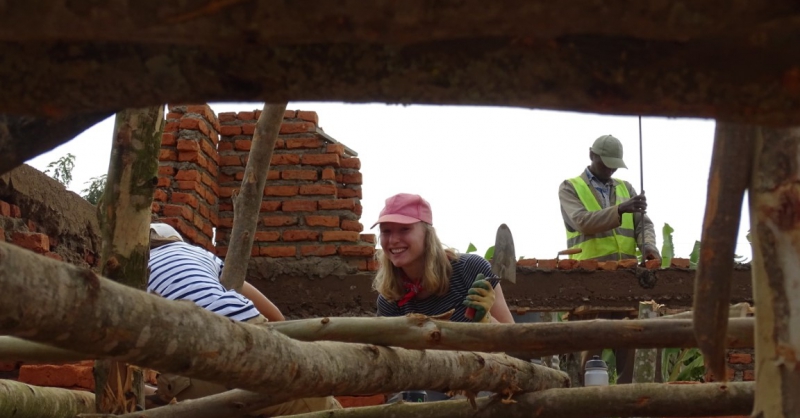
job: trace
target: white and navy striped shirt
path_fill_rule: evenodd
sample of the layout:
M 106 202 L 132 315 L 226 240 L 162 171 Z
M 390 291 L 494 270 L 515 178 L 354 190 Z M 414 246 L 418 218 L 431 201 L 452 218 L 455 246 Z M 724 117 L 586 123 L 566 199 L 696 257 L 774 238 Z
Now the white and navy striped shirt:
M 205 250 L 183 242 L 177 242 L 164 245 L 151 250 L 149 262 L 150 273 L 147 290 L 170 300 L 190 300 L 202 308 L 238 321 L 245 321 L 260 315 L 250 300 L 233 290 L 226 291 L 219 280 L 223 265 L 222 260 Z
M 442 296 L 433 295 L 424 299 L 414 298 L 400 308 L 396 302 L 386 300 L 382 295 L 378 295 L 377 306 L 377 316 L 402 316 L 412 313 L 422 314 L 430 316 L 442 314 L 452 309 L 456 310 L 450 320 L 454 322 L 472 322 L 465 315 L 466 307 L 462 305 L 477 275 L 481 272 L 489 280 L 494 288 L 498 283 L 497 276 L 492 272 L 490 263 L 480 256 L 473 254 L 460 254 L 458 259 L 453 262 L 453 272 L 450 279 L 450 287 L 448 292 Z

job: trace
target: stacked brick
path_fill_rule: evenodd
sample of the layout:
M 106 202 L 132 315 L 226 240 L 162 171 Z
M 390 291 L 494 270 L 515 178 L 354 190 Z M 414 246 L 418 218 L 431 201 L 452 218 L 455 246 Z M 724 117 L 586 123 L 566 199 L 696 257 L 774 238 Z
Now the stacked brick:
M 375 270 L 374 253 L 375 235 L 361 233 L 364 227 L 359 221 L 362 209 L 360 204 L 362 177 L 360 171 L 360 160 L 344 146 L 318 131 L 318 118 L 315 112 L 287 111 L 275 146 L 261 207 L 261 217 L 258 224 L 252 253 L 252 257 L 270 257 L 275 258 L 340 257 L 359 270 L 366 271 Z M 216 239 L 218 255 L 223 256 L 227 253 L 228 240 L 233 223 L 233 199 L 241 184 L 259 111 L 219 114 L 220 128 L 219 222 Z
M 727 352 L 727 358 L 726 377 L 728 381 L 755 381 L 755 376 L 754 349 L 729 349 Z M 705 381 L 716 381 L 715 377 L 709 372 L 705 376 Z
M 154 195 L 153 212 L 156 218 L 175 227 L 187 240 L 214 252 L 213 238 L 216 225 L 219 190 L 217 178 L 219 174 L 219 154 L 217 150 L 219 124 L 213 111 L 206 105 L 189 105 L 187 106 L 170 106 L 170 111 L 167 115 L 159 157 L 158 186 Z
M 39 386 L 64 388 L 68 389 L 94 391 L 95 387 L 93 374 L 94 362 L 90 360 L 75 363 L 54 365 L 23 365 L 19 368 L 18 381 L 24 383 Z
M 39 213 L 31 214 L 28 206 L 20 206 L 2 198 L 0 202 L 0 241 L 6 242 L 58 261 L 68 261 L 80 267 L 96 268 L 99 260 L 95 249 L 88 249 L 78 242 L 63 242 L 57 234 L 49 235 L 37 221 L 41 221 L 41 217 L 55 217 L 63 215 L 55 211 L 42 211 L 42 207 L 48 207 L 37 202 Z M 17 380 L 21 382 L 37 385 L 89 390 L 93 390 L 92 362 L 66 365 L 27 365 L 17 361 L 0 362 L 0 378 Z M 43 174 L 28 168 L 19 168 L 27 172 L 23 177 L 38 175 L 40 182 L 55 183 L 55 181 Z M 49 196 L 55 199 L 64 196 Z M 64 189 L 60 185 L 57 189 Z M 63 193 L 72 193 L 64 190 Z
M 63 257 L 56 252 L 60 243 L 58 237 L 52 237 L 42 231 L 37 222 L 24 215 L 22 210 L 19 206 L 0 199 L 0 241 L 7 242 L 59 261 L 64 261 Z M 86 262 L 78 264 L 85 267 L 95 267 L 98 262 L 96 252 L 84 248 L 80 254 L 72 254 L 71 260 L 79 258 Z M 73 251 L 67 248 L 61 249 L 57 251 Z

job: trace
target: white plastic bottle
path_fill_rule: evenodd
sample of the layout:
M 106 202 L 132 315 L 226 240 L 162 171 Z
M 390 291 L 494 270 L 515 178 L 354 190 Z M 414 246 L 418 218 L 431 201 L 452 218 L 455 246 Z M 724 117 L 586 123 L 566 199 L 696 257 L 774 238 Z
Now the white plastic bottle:
M 609 383 L 608 368 L 606 364 L 599 356 L 595 355 L 592 359 L 586 362 L 584 382 L 585 386 L 607 386 Z

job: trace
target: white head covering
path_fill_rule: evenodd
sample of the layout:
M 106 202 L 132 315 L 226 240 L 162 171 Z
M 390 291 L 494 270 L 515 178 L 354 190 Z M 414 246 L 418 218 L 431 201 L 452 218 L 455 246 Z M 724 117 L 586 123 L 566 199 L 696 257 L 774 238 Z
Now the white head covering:
M 160 239 L 166 239 L 172 237 L 176 237 L 183 241 L 182 236 L 171 226 L 165 223 L 151 223 L 150 226 L 150 230 L 154 232 Z

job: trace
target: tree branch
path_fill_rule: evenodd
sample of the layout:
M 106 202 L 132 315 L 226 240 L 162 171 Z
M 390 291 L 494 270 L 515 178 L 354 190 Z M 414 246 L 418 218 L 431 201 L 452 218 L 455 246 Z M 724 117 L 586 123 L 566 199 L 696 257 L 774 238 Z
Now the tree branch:
M 401 45 L 386 43 L 271 43 L 255 47 L 248 41 L 228 44 L 222 48 L 155 43 L 36 42 L 28 43 L 0 42 L 4 60 L 16 65 L 0 67 L 0 79 L 10 86 L 0 92 L 0 112 L 44 115 L 43 108 L 66 115 L 169 103 L 202 103 L 211 101 L 262 100 L 266 102 L 317 101 L 495 105 L 616 114 L 708 117 L 748 123 L 792 124 L 800 121 L 800 99 L 794 88 L 798 78 L 794 65 L 800 57 L 794 36 L 767 37 L 763 44 L 753 44 L 749 38 L 723 38 L 684 42 L 642 40 L 636 37 L 604 37 L 574 35 L 545 40 L 509 36 L 466 38 Z
M 797 417 L 800 410 L 800 399 L 797 395 L 800 384 L 800 271 L 797 266 L 800 246 L 800 225 L 797 221 L 800 198 L 800 128 L 774 129 L 761 127 L 756 139 L 756 146 L 753 155 L 754 164 L 749 195 L 752 245 L 753 249 L 753 292 L 756 298 L 756 315 L 757 327 L 755 356 L 757 396 L 753 417 Z
M 647 416 L 660 417 L 698 417 L 730 415 L 747 415 L 752 411 L 755 386 L 754 382 L 733 382 L 726 385 L 718 384 L 633 384 L 548 390 L 514 397 L 514 403 L 506 404 L 494 398 L 484 397 L 476 399 L 477 408 L 473 408 L 467 400 L 424 403 L 404 403 L 318 412 L 296 415 L 291 418 L 362 418 L 385 417 L 439 418 L 590 418 Z
M 333 394 L 355 395 L 412 389 L 488 391 L 507 393 L 569 386 L 569 381 L 563 373 L 502 355 L 468 352 L 424 351 L 330 342 L 305 343 L 293 340 L 274 330 L 233 321 L 198 307 L 192 303 L 171 301 L 109 281 L 92 273 L 36 254 L 6 243 L 0 243 L 0 313 L 0 332 L 97 356 L 246 389 L 266 394 L 286 393 L 301 397 L 327 396 Z
M 71 390 L 59 388 L 40 387 L 9 380 L 0 380 L 0 416 L 4 417 L 25 418 L 58 418 L 73 417 L 79 414 L 95 412 L 94 401 L 94 395 L 88 392 Z
M 745 302 L 730 305 L 729 312 L 729 318 L 742 318 L 747 317 L 749 313 L 753 313 L 754 311 L 749 303 Z M 657 319 L 692 319 L 693 315 L 693 311 L 689 311 L 681 312 L 676 314 L 663 316 L 658 317 Z
M 14 337 L 4 336 L 0 336 L 0 362 L 21 361 L 27 363 L 38 363 L 45 364 L 62 363 L 67 363 L 86 360 L 93 360 L 92 356 L 79 353 L 71 350 L 67 350 Z
M 725 0 L 700 0 L 672 6 L 631 7 L 627 1 L 599 2 L 588 0 L 573 0 L 569 5 L 545 0 L 535 0 L 522 3 L 512 0 L 499 0 L 489 3 L 478 0 L 465 0 L 447 3 L 447 7 L 436 7 L 423 0 L 406 0 L 401 4 L 391 1 L 373 1 L 367 9 L 359 0 L 331 1 L 311 1 L 301 11 L 282 1 L 232 1 L 209 3 L 203 0 L 185 1 L 179 5 L 159 2 L 148 4 L 147 13 L 134 1 L 119 1 L 111 5 L 92 5 L 91 12 L 61 0 L 43 0 L 38 3 L 35 14 L 23 3 L 9 3 L 4 7 L 0 29 L 0 40 L 18 42 L 59 41 L 63 40 L 132 43 L 170 43 L 218 48 L 244 43 L 253 45 L 299 43 L 372 43 L 403 44 L 445 40 L 510 36 L 534 39 L 551 39 L 565 36 L 586 34 L 684 42 L 695 39 L 740 35 L 793 29 L 798 23 L 790 17 L 798 8 L 791 0 L 749 1 L 730 8 Z M 610 20 L 625 22 L 618 25 L 607 25 Z
M 525 351 L 526 359 L 581 350 L 601 349 L 609 347 L 630 348 L 697 347 L 691 320 L 636 320 L 624 321 L 598 320 L 552 323 L 535 323 L 506 325 L 488 324 L 468 324 L 434 320 L 422 315 L 411 315 L 403 317 L 356 318 L 333 318 L 298 320 L 271 323 L 267 326 L 297 340 L 306 341 L 331 341 L 352 342 L 417 349 L 471 350 L 485 352 Z M 743 348 L 753 348 L 754 318 L 731 319 L 726 341 L 730 347 Z
M 253 412 L 291 400 L 292 395 L 287 393 L 271 395 L 267 395 L 238 389 L 234 389 L 226 392 L 197 399 L 181 401 L 177 403 L 155 408 L 140 412 L 118 415 L 99 414 L 95 415 L 85 415 L 80 418 L 209 418 L 225 417 L 230 418 L 248 416 Z
M 225 264 L 220 281 L 226 289 L 240 290 L 245 281 L 248 264 L 256 230 L 268 172 L 274 148 L 286 108 L 286 103 L 280 104 L 265 104 L 256 124 L 248 159 L 240 190 L 234 201 L 234 222 L 231 234 L 228 252 L 225 258 Z
M 272 323 L 267 326 L 291 338 L 302 341 L 334 341 L 381 345 L 417 349 L 464 350 L 487 352 L 513 352 L 521 358 L 533 358 L 574 351 L 597 349 L 611 346 L 625 348 L 661 348 L 666 347 L 685 348 L 696 347 L 691 319 L 658 320 L 656 325 L 646 320 L 616 321 L 597 320 L 559 323 L 535 323 L 506 325 L 486 324 L 464 324 L 433 320 L 423 316 L 412 315 L 407 317 L 385 318 L 333 318 L 298 320 Z M 73 361 L 91 359 L 92 356 L 15 338 L 0 336 L 0 361 Z M 728 330 L 728 348 L 750 348 L 754 346 L 754 318 L 730 318 Z M 669 322 L 663 327 L 657 325 Z
M 110 116 L 112 112 L 96 112 L 88 114 L 76 114 L 61 118 L 48 118 L 0 114 L 0 176 L 28 160 L 53 149 L 60 145 L 69 141 L 87 129 Z
M 140 290 L 146 290 L 148 277 L 149 239 L 149 226 L 151 218 L 151 208 L 157 177 L 158 159 L 164 123 L 164 105 L 138 109 L 126 109 L 117 113 L 115 121 L 112 146 L 106 186 L 98 205 L 98 220 L 101 227 L 102 239 L 101 260 L 102 274 L 112 280 Z M 125 364 L 108 360 L 97 360 L 94 368 L 96 409 L 100 412 L 115 413 L 134 412 L 137 406 L 144 407 L 145 399 L 142 369 Z
M 735 250 L 744 194 L 748 186 L 753 163 L 748 156 L 753 154 L 757 128 L 717 121 L 711 165 L 708 182 L 708 192 L 694 292 L 693 309 L 694 332 L 706 365 L 720 382 L 725 379 L 727 331 L 731 289 L 731 275 L 733 271 Z
M 660 361 L 657 357 L 658 352 L 656 348 L 649 348 L 645 349 L 637 348 L 634 353 L 633 377 L 632 379 L 633 383 L 650 383 L 655 382 L 657 367 L 657 361 Z M 638 318 L 644 320 L 658 318 L 658 304 L 653 301 L 639 303 L 639 313 Z

